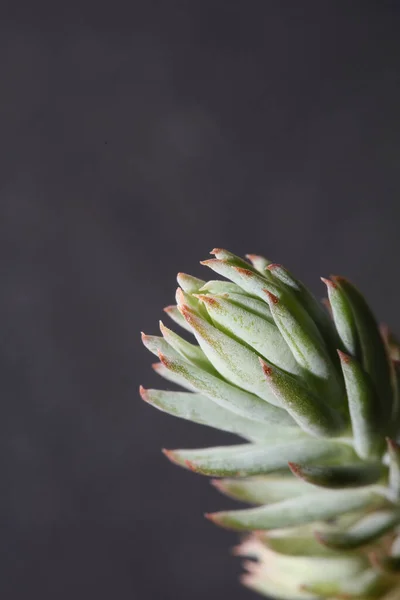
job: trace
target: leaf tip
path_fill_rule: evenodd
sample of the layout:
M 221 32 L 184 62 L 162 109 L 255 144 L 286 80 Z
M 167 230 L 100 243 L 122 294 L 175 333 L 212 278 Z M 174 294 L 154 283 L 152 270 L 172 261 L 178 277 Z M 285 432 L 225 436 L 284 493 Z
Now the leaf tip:
M 270 292 L 265 288 L 263 290 L 266 295 L 268 300 L 270 304 L 276 304 L 279 302 L 279 298 Z
M 340 360 L 342 364 L 348 364 L 351 362 L 352 358 L 351 356 L 345 353 L 339 349 L 337 349 L 337 352 Z

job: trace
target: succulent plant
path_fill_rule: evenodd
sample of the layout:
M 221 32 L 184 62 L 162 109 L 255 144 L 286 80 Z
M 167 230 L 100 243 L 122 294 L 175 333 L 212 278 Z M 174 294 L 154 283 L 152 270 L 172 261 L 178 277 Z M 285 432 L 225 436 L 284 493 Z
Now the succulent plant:
M 214 258 L 201 263 L 228 280 L 205 281 L 179 273 L 176 304 L 165 309 L 170 318 L 193 335 L 197 343 L 191 343 L 160 323 L 162 337 L 143 335 L 143 344 L 160 359 L 154 366 L 158 374 L 187 391 L 140 390 L 144 400 L 166 413 L 236 434 L 245 440 L 237 444 L 203 449 L 163 450 L 172 462 L 209 477 L 219 491 L 253 507 L 205 515 L 217 525 L 247 533 L 234 552 L 246 558 L 243 584 L 277 600 L 354 599 L 400 600 L 400 448 L 397 443 L 400 433 L 399 368 L 400 346 L 386 327 L 380 327 L 361 293 L 344 277 L 322 279 L 328 291 L 324 307 L 288 270 L 257 255 L 248 255 L 249 263 L 225 250 L 214 249 Z

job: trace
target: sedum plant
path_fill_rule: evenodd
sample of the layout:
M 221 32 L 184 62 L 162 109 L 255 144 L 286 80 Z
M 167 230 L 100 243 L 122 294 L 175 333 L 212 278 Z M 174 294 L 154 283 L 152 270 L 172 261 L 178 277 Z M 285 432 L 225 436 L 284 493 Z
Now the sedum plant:
M 169 460 L 192 471 L 215 478 L 211 481 L 221 493 L 253 506 L 205 515 L 215 524 L 247 534 L 234 552 L 247 558 L 242 583 L 256 591 L 278 600 L 354 599 L 400 600 L 400 449 L 399 370 L 400 347 L 387 329 L 380 327 L 362 295 L 350 282 L 340 276 L 322 280 L 328 289 L 325 309 L 288 270 L 257 255 L 248 255 L 249 263 L 225 250 L 214 249 L 215 258 L 201 263 L 227 280 L 205 281 L 179 273 L 176 305 L 164 309 L 172 320 L 195 337 L 193 344 L 160 323 L 162 336 L 143 335 L 143 344 L 160 359 L 154 366 L 158 374 L 187 391 L 166 391 L 140 388 L 143 399 L 157 408 L 178 417 L 236 434 L 243 439 L 236 444 L 202 449 L 163 450 Z

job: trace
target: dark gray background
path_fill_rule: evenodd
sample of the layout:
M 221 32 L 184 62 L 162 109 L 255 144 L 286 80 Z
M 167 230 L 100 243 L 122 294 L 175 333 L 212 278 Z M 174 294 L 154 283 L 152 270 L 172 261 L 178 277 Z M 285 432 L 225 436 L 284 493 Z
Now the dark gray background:
M 235 537 L 204 521 L 201 513 L 233 505 L 209 487 L 207 480 L 174 467 L 160 455 L 160 447 L 204 446 L 232 440 L 227 436 L 167 417 L 140 402 L 137 386 L 163 387 L 149 367 L 153 359 L 140 345 L 139 330 L 156 333 L 162 307 L 173 301 L 177 270 L 208 277 L 199 263 L 213 246 L 228 247 L 237 253 L 258 252 L 287 265 L 318 294 L 324 293 L 318 277 L 333 272 L 348 275 L 364 290 L 378 315 L 399 330 L 399 161 L 400 155 L 399 14 L 397 2 L 263 1 L 130 1 L 122 2 L 49 2 L 3 3 L 0 28 L 1 110 L 1 398 L 0 595 L 10 599 L 156 599 L 193 600 L 254 597 L 236 583 L 240 564 L 228 554 Z

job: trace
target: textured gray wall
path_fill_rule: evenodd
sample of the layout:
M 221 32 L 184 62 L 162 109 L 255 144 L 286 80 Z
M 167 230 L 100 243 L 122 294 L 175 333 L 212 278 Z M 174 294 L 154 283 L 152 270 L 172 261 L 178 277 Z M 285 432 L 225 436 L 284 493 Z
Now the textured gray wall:
M 238 1 L 72 1 L 62 4 L 47 2 L 5 3 L 0 25 L 1 113 L 1 188 L 0 203 L 1 281 L 0 526 L 0 595 L 5 598 L 154 600 L 243 599 L 253 597 L 235 582 L 240 564 L 227 553 L 236 538 L 204 521 L 201 513 L 230 505 L 201 478 L 172 466 L 161 456 L 159 448 L 215 444 L 231 438 L 165 416 L 142 403 L 137 393 L 139 383 L 157 388 L 160 383 L 150 369 L 152 357 L 140 346 L 139 330 L 155 334 L 162 307 L 173 301 L 177 270 L 207 276 L 198 264 L 215 244 L 238 252 L 260 252 L 290 267 L 320 295 L 324 291 L 317 277 L 334 272 L 348 275 L 364 290 L 378 314 L 400 331 L 398 274 L 400 197 L 399 166 L 400 151 L 399 14 L 398 2 Z

